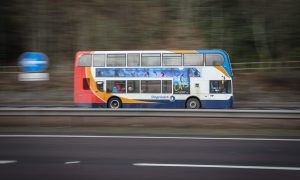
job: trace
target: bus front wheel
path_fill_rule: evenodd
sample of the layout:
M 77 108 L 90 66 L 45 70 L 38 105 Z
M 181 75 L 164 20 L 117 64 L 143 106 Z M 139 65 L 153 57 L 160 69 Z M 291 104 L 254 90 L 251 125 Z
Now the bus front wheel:
M 190 98 L 186 103 L 186 108 L 189 109 L 199 109 L 200 107 L 200 103 L 198 99 L 194 98 Z
M 110 99 L 108 103 L 108 108 L 117 109 L 122 107 L 122 104 L 120 99 L 115 97 L 114 97 Z

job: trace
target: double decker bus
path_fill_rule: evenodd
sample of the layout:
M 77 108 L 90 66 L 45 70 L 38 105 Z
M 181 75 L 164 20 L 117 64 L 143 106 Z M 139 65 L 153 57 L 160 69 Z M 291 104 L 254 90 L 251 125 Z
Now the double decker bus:
M 163 50 L 153 50 L 149 51 L 80 51 L 76 53 L 74 76 L 74 103 L 80 106 L 89 107 L 116 108 L 185 108 L 189 109 L 210 108 L 232 108 L 233 104 L 232 75 L 229 57 L 225 51 L 221 50 L 177 50 L 173 51 Z

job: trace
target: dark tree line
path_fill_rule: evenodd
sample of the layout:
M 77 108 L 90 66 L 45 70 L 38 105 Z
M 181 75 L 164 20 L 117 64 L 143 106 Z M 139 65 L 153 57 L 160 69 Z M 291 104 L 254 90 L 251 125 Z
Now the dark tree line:
M 299 23 L 300 17 L 300 1 L 294 0 L 162 0 L 40 0 L 9 0 L 0 2 L 0 65 L 14 65 L 18 56 L 24 51 L 41 51 L 47 54 L 53 64 L 72 64 L 75 52 L 79 50 L 121 50 L 144 49 L 224 49 L 229 52 L 233 62 L 256 61 L 274 61 L 299 60 L 300 54 L 300 27 Z

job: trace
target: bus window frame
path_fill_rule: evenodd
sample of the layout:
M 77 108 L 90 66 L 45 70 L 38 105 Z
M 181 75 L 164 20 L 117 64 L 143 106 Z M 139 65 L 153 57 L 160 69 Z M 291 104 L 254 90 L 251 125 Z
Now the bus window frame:
M 183 53 L 182 56 L 182 66 L 185 67 L 201 67 L 205 66 L 205 53 Z M 185 57 L 184 56 L 186 55 L 202 55 L 202 59 L 203 63 L 199 65 L 185 65 Z
M 118 68 L 122 67 L 126 67 L 127 63 L 127 53 L 110 53 L 112 54 L 108 53 L 106 55 L 105 63 L 106 61 L 105 66 L 105 67 Z M 108 66 L 108 61 L 109 63 L 108 58 L 109 60 L 108 56 L 110 55 L 125 55 L 125 59 L 123 60 L 125 60 L 125 64 L 120 66 L 115 66 L 117 65 L 112 66 Z
M 78 67 L 93 67 L 93 55 L 91 54 L 81 54 L 78 59 Z M 84 66 L 79 63 L 81 62 L 80 59 L 84 56 L 90 56 L 90 62 L 91 60 L 90 65 L 84 65 Z
M 126 67 L 129 68 L 141 67 L 141 53 L 126 53 Z M 137 66 L 128 66 L 128 54 L 139 54 L 139 65 Z
M 178 67 L 181 66 L 179 67 L 183 66 L 183 54 L 181 53 L 162 53 L 161 56 L 161 66 L 164 67 L 170 66 L 173 67 Z M 173 55 L 180 55 L 180 60 L 180 65 L 164 65 L 163 62 L 164 64 L 164 55 L 171 55 L 169 56 L 165 56 L 166 57 L 179 57 L 179 56 L 171 56 Z
M 140 66 L 143 67 L 147 68 L 148 67 L 162 67 L 162 53 L 141 53 L 141 58 L 140 59 L 141 61 Z M 160 61 L 160 65 L 142 65 L 143 55 L 145 54 L 159 54 Z M 157 56 L 144 56 L 147 57 L 159 57 Z
M 224 65 L 225 61 L 225 58 L 223 54 L 219 53 L 207 53 L 203 54 L 205 55 L 204 59 L 205 57 L 204 62 L 205 66 L 211 66 L 209 67 L 214 66 L 220 66 Z M 207 57 L 206 56 L 208 55 L 218 55 L 222 56 L 223 60 L 223 63 L 220 65 L 207 65 L 206 61 L 207 63 Z

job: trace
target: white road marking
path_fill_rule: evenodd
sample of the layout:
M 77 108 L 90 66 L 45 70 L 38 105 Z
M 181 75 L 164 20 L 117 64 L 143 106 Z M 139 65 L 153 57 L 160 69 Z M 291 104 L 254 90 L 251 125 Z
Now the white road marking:
M 284 138 L 231 138 L 211 137 L 182 137 L 162 136 L 164 137 L 156 136 L 98 136 L 78 135 L 0 135 L 0 137 L 22 137 L 27 138 L 25 137 L 34 138 L 103 138 L 122 139 L 166 139 L 185 140 L 229 140 L 248 141 L 283 141 L 300 142 L 300 139 L 292 138 L 294 139 Z
M 65 164 L 77 164 L 81 162 L 79 161 L 69 161 L 67 162 L 63 163 Z
M 5 164 L 16 163 L 18 161 L 14 160 L 0 160 L 0 164 Z
M 169 164 L 151 163 L 135 163 L 132 165 L 136 166 L 140 166 L 159 167 L 184 167 L 203 168 L 221 168 L 240 169 L 254 169 L 273 170 L 283 170 L 296 171 L 300 171 L 300 167 L 285 167 L 267 166 L 247 166 L 229 165 L 215 165 L 197 164 Z

